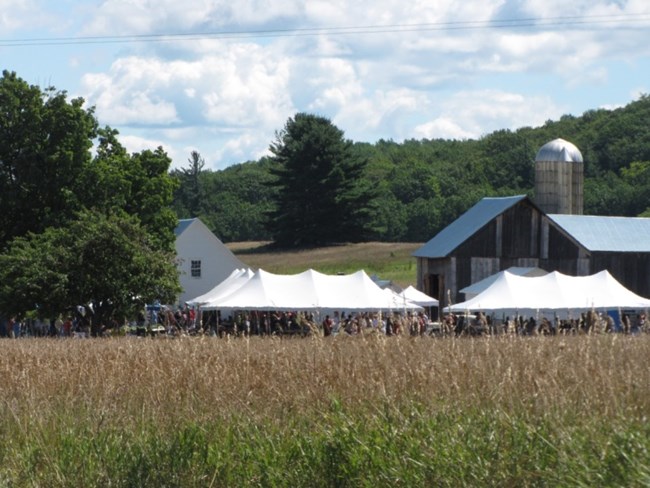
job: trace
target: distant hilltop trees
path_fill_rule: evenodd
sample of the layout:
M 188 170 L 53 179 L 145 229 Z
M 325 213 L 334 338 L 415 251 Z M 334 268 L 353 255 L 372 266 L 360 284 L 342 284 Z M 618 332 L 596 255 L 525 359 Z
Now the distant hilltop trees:
M 538 127 L 496 131 L 477 140 L 408 140 L 401 143 L 383 140 L 373 143 L 352 143 L 327 119 L 308 114 L 298 114 L 290 119 L 271 146 L 273 156 L 238 164 L 219 171 L 206 170 L 192 158 L 189 168 L 171 171 L 172 176 L 180 183 L 172 205 L 180 217 L 199 216 L 223 241 L 272 240 L 289 247 L 331 242 L 366 240 L 413 242 L 425 242 L 484 196 L 533 195 L 536 152 L 547 142 L 557 138 L 571 140 L 584 155 L 584 213 L 595 215 L 650 216 L 650 98 L 644 95 L 638 100 L 616 110 L 591 110 L 578 117 L 567 115 Z M 341 187 L 330 186 L 338 179 Z

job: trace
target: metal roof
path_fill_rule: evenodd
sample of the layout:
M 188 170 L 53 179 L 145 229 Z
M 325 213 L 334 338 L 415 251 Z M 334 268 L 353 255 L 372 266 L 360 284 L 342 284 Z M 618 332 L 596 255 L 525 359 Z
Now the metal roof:
M 576 162 L 583 163 L 583 158 L 579 149 L 572 143 L 560 138 L 557 138 L 547 143 L 540 148 L 536 156 L 535 161 L 566 162 Z
M 445 257 L 493 219 L 527 197 L 523 195 L 508 197 L 485 197 L 420 248 L 412 254 L 415 257 L 432 258 Z
M 176 227 L 174 232 L 175 232 L 176 237 L 180 236 L 196 219 L 197 218 L 194 218 L 190 219 L 180 219 L 177 226 Z
M 632 252 L 641 252 L 646 253 L 650 252 L 650 218 L 619 217 L 553 214 L 547 216 L 589 251 Z

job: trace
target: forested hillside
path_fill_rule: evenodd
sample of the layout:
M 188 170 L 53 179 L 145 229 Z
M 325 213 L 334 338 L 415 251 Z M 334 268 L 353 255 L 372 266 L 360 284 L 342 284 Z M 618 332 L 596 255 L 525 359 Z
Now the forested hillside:
M 558 121 L 548 121 L 541 127 L 496 131 L 477 140 L 408 140 L 401 143 L 381 140 L 374 144 L 357 142 L 351 146 L 352 157 L 367 161 L 364 172 L 365 183 L 377 191 L 369 203 L 370 232 L 364 236 L 367 240 L 414 242 L 426 241 L 482 197 L 532 193 L 534 184 L 534 161 L 537 150 L 548 141 L 560 137 L 574 143 L 582 152 L 585 162 L 585 213 L 595 215 L 650 216 L 650 97 L 642 96 L 639 100 L 616 110 L 591 110 L 578 117 L 565 115 Z M 185 168 L 171 172 L 180 183 L 173 205 L 180 218 L 199 216 L 223 241 L 268 240 L 273 238 L 273 223 L 269 219 L 276 207 L 279 189 L 277 182 L 278 159 L 273 157 L 235 165 L 220 171 L 205 170 L 198 154 L 193 154 Z M 315 191 L 312 197 L 317 201 L 319 196 Z

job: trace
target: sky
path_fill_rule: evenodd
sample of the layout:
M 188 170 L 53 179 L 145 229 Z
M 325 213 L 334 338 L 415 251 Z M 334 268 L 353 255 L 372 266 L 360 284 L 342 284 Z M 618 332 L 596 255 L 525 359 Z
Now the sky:
M 103 0 L 0 0 L 0 67 L 15 72 L 30 84 L 67 91 L 71 97 L 82 97 L 94 109 L 99 123 L 119 130 L 121 142 L 132 152 L 162 146 L 172 158 L 172 168 L 188 167 L 191 151 L 198 151 L 205 160 L 205 169 L 217 170 L 268 155 L 268 149 L 289 118 L 302 111 L 327 117 L 353 141 L 373 143 L 381 139 L 399 142 L 410 139 L 477 139 L 496 130 L 538 126 L 567 114 L 578 116 L 588 110 L 623 106 L 650 92 L 650 2 L 646 0 L 361 0 Z

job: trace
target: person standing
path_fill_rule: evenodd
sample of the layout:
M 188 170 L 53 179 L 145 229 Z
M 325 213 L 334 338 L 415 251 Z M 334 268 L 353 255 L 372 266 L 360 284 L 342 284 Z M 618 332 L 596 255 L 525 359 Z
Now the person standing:
M 332 332 L 332 328 L 333 324 L 332 319 L 327 314 L 322 324 L 323 326 L 323 332 L 325 337 L 331 336 Z
M 72 336 L 72 326 L 73 326 L 71 317 L 67 317 L 66 321 L 64 322 L 62 326 L 63 336 L 68 337 Z
M 9 320 L 9 330 L 12 338 L 16 338 L 16 339 L 20 337 L 20 323 L 15 317 L 11 317 Z

